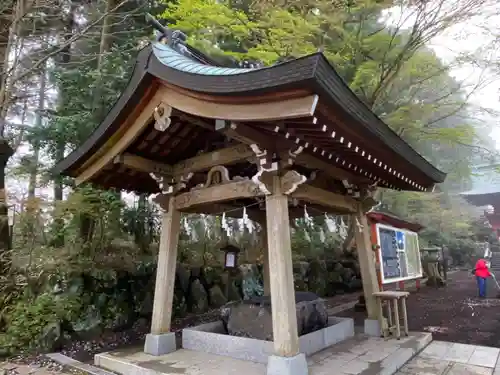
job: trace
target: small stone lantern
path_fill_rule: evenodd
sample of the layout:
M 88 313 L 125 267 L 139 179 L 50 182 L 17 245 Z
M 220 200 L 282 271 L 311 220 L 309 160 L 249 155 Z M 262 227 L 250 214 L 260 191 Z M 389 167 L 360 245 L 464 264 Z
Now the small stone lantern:
M 226 245 L 219 250 L 224 251 L 225 255 L 224 260 L 224 267 L 227 269 L 234 269 L 238 266 L 237 262 L 238 258 L 238 254 L 241 250 L 237 247 L 232 245 Z

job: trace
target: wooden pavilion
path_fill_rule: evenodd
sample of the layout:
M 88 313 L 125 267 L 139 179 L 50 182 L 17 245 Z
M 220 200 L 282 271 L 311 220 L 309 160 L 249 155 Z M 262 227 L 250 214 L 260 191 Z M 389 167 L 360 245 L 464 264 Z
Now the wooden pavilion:
M 74 177 L 77 184 L 91 183 L 104 187 L 154 195 L 163 213 L 151 332 L 146 339 L 145 351 L 159 356 L 175 349 L 175 336 L 170 332 L 174 283 L 181 213 L 226 213 L 241 217 L 244 206 L 249 216 L 267 226 L 268 240 L 267 279 L 271 294 L 275 353 L 274 364 L 282 361 L 288 372 L 307 367 L 304 355 L 299 352 L 289 225 L 289 220 L 303 215 L 303 204 L 311 208 L 310 212 L 355 215 L 358 225 L 356 239 L 369 318 L 376 319 L 378 314 L 373 295 L 378 286 L 369 228 L 365 214 L 375 203 L 372 197 L 376 187 L 426 192 L 445 179 L 445 174 L 435 168 L 406 143 L 371 111 L 348 87 L 321 52 L 268 67 L 229 68 L 220 66 L 183 42 L 182 33 L 165 30 L 156 41 L 141 51 L 130 82 L 105 119 L 85 143 L 57 165 L 59 173 Z

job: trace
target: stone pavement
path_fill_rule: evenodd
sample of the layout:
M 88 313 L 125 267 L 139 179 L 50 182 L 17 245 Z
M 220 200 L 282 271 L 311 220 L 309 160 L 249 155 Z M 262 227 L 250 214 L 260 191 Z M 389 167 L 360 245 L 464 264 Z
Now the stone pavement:
M 27 365 L 10 362 L 0 362 L 0 375 L 60 375 L 62 371 L 51 370 L 47 369 L 47 368 L 35 365 Z
M 392 375 L 400 369 L 415 355 L 428 345 L 431 340 L 431 333 L 416 333 L 400 340 L 391 339 L 387 340 L 380 338 L 358 335 L 315 354 L 308 358 L 309 370 L 309 375 Z M 166 355 L 155 357 L 144 353 L 141 347 L 136 349 L 99 354 L 95 356 L 95 365 L 122 375 L 157 375 L 161 374 L 208 375 L 266 375 L 266 365 L 212 354 L 181 349 Z
M 497 363 L 500 352 L 498 348 L 453 343 L 441 341 L 434 341 L 427 347 L 420 354 L 405 365 L 398 373 L 398 375 L 500 375 L 500 363 Z

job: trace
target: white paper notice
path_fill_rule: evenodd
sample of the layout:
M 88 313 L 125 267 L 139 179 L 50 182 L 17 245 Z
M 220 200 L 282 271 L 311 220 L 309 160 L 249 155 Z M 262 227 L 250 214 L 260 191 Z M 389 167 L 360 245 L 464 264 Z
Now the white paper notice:
M 235 267 L 235 254 L 233 253 L 227 253 L 226 256 L 226 262 L 225 266 L 228 267 Z

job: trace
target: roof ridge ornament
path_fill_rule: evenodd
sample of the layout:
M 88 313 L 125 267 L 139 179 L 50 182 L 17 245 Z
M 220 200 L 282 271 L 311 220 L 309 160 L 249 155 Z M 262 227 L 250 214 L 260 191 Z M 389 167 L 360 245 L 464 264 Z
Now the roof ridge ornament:
M 166 44 L 181 54 L 187 57 L 197 59 L 189 50 L 186 44 L 187 40 L 187 35 L 179 30 L 173 30 L 168 28 L 164 26 L 153 16 L 149 13 L 146 13 L 146 22 L 150 23 L 157 31 L 157 35 L 156 39 L 158 43 Z

